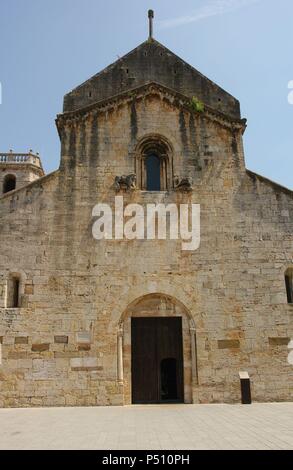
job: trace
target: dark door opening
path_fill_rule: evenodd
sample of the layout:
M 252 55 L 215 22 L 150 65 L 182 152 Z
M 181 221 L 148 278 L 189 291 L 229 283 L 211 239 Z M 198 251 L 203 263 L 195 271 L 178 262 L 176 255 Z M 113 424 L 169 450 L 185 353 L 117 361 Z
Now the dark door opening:
M 177 385 L 177 362 L 175 358 L 168 358 L 161 361 L 160 374 L 160 395 L 162 401 L 167 401 L 178 400 Z
M 132 373 L 132 403 L 158 403 L 183 402 L 184 397 L 183 376 L 183 366 L 182 323 L 181 317 L 170 318 L 166 317 L 147 317 L 143 318 L 131 318 L 131 347 L 132 361 L 131 365 Z
M 16 188 L 16 177 L 13 175 L 9 175 L 11 174 L 7 175 L 6 175 L 4 179 L 3 190 L 3 194 L 4 194 L 13 190 Z

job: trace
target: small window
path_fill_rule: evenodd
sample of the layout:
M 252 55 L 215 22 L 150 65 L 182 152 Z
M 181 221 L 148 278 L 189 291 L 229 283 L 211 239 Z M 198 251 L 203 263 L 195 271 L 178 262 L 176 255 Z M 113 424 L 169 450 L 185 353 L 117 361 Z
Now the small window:
M 8 287 L 8 308 L 19 308 L 20 292 L 20 278 L 17 276 L 12 276 L 9 280 Z
M 146 161 L 146 167 L 147 191 L 160 191 L 160 167 L 161 167 L 160 163 L 160 159 L 157 155 L 153 154 L 147 156 Z
M 285 282 L 287 297 L 287 301 L 289 304 L 293 304 L 293 268 L 288 268 L 285 274 Z
M 3 188 L 3 194 L 4 194 L 13 190 L 16 188 L 16 177 L 13 175 L 6 175 L 4 179 Z

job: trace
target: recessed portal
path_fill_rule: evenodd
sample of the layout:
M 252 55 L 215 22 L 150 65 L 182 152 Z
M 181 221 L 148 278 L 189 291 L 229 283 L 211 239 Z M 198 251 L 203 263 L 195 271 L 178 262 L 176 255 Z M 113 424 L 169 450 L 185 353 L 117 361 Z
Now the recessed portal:
M 132 385 L 132 403 L 158 403 L 183 402 L 183 370 L 182 337 L 182 321 L 181 317 L 144 317 L 140 318 L 132 318 L 131 323 Z

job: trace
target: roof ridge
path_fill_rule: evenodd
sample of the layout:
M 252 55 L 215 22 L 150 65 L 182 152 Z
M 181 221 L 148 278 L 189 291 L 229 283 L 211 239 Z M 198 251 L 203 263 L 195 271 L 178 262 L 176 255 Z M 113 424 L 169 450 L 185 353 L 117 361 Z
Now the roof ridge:
M 110 69 L 115 65 L 126 58 L 128 56 L 138 49 L 146 43 L 153 41 L 156 41 L 153 39 L 151 40 L 146 40 L 139 44 L 139 45 L 132 49 L 121 57 L 120 57 L 110 64 L 105 67 L 101 70 L 89 78 L 87 79 L 79 85 L 75 87 L 71 90 L 64 96 L 66 96 L 72 92 L 79 89 L 92 80 L 96 78 L 103 73 L 104 73 Z M 161 45 L 157 40 L 156 42 Z
M 201 77 L 212 85 L 216 85 L 218 89 L 219 89 L 232 98 L 235 99 L 233 95 L 232 95 L 223 88 L 214 82 L 201 72 L 178 55 L 172 51 L 166 46 L 157 40 L 153 38 L 149 38 L 141 43 L 137 46 L 101 70 L 68 92 L 65 96 L 69 95 L 73 92 L 81 88 L 85 85 L 104 73 L 108 71 L 114 66 L 125 59 L 136 51 L 143 47 L 143 46 L 155 44 L 162 48 L 168 53 L 173 55 L 177 59 L 194 72 L 195 72 Z

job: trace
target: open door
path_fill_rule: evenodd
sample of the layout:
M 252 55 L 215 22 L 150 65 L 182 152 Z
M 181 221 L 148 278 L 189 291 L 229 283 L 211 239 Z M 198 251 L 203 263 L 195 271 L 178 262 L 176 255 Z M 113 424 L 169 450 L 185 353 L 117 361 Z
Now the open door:
M 182 321 L 181 317 L 148 317 L 144 318 L 131 318 L 131 325 L 132 377 L 132 403 L 160 403 L 183 402 L 183 365 L 182 342 Z

